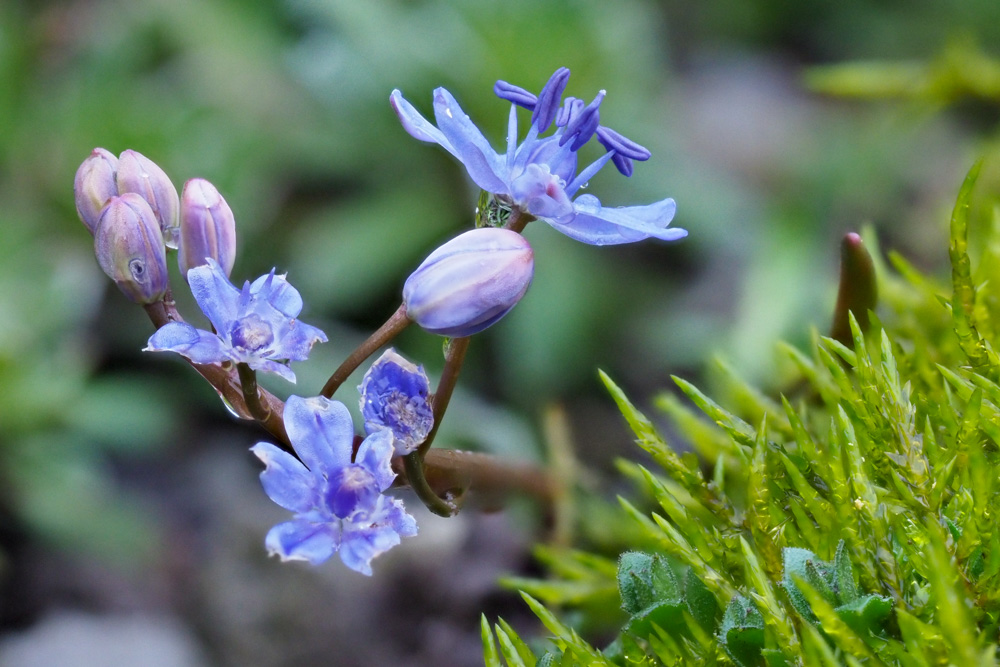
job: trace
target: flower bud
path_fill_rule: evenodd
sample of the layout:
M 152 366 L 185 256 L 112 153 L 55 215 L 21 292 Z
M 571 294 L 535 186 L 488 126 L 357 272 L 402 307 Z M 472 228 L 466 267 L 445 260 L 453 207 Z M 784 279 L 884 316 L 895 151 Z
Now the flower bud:
M 112 197 L 102 211 L 95 233 L 95 253 L 102 269 L 133 302 L 144 304 L 152 303 L 161 300 L 168 286 L 165 248 L 160 227 L 148 203 L 139 194 L 127 193 L 120 196 Z
M 117 185 L 119 194 L 137 193 L 147 202 L 158 222 L 166 246 L 173 249 L 177 247 L 179 220 L 179 198 L 176 190 L 166 173 L 155 163 L 136 151 L 127 150 L 120 154 L 117 173 Z
M 186 277 L 189 269 L 206 264 L 206 258 L 211 258 L 218 263 L 228 278 L 235 262 L 236 241 L 235 220 L 231 208 L 213 185 L 205 179 L 195 178 L 186 182 L 181 196 L 179 245 L 178 260 L 181 274 Z
M 113 154 L 102 148 L 95 148 L 87 159 L 81 164 L 76 173 L 74 184 L 75 204 L 79 216 L 93 236 L 102 210 L 108 199 L 118 194 L 116 175 L 118 160 Z
M 500 228 L 478 228 L 460 235 L 435 250 L 404 283 L 403 299 L 408 317 L 429 332 L 450 337 L 469 336 L 485 329 L 503 317 L 522 297 L 530 284 L 533 274 L 533 252 L 527 241 L 519 233 Z

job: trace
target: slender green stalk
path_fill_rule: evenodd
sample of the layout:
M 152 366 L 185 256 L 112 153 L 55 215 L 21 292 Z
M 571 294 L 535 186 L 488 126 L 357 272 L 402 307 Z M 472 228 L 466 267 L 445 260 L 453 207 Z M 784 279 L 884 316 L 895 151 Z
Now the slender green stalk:
M 244 401 L 248 410 L 255 420 L 262 423 L 267 421 L 270 416 L 270 410 L 266 405 L 262 403 L 256 378 L 256 372 L 245 363 L 241 362 L 236 364 L 242 390 Z
M 334 372 L 321 390 L 320 395 L 330 398 L 350 375 L 369 357 L 376 351 L 394 338 L 412 322 L 406 314 L 405 304 L 401 304 L 392 316 L 375 332 L 348 356 L 340 366 Z
M 429 484 L 425 476 L 423 459 L 422 454 L 417 450 L 403 457 L 405 471 L 407 480 L 410 486 L 426 507 L 439 516 L 450 517 L 457 513 L 458 509 L 456 505 L 441 498 Z
M 470 342 L 469 337 L 451 339 L 447 344 L 445 364 L 437 389 L 433 397 L 432 405 L 434 421 L 431 430 L 417 450 L 422 458 L 431 447 L 452 395 Z

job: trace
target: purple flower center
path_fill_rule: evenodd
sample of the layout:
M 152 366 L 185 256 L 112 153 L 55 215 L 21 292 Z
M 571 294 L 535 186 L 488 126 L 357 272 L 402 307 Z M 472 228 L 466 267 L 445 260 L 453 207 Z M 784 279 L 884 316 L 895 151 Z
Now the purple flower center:
M 230 338 L 232 346 L 249 353 L 257 352 L 270 345 L 274 340 L 274 335 L 270 324 L 258 315 L 252 313 L 235 322 L 230 332 Z
M 380 493 L 376 479 L 372 473 L 359 464 L 350 464 L 337 471 L 335 475 L 329 479 L 325 497 L 327 505 L 332 513 L 339 518 L 346 519 L 359 512 L 368 513 L 373 510 Z

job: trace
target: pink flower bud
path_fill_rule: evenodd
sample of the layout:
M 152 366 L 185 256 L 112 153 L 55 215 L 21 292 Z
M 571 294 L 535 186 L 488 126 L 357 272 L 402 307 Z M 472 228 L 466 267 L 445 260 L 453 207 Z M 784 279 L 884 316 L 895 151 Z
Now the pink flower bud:
M 182 192 L 180 210 L 180 227 L 178 260 L 181 274 L 186 277 L 188 270 L 207 263 L 205 258 L 211 258 L 218 263 L 228 278 L 235 262 L 236 246 L 235 218 L 230 207 L 214 186 L 207 180 L 196 178 L 187 181 Z
M 95 233 L 95 253 L 102 269 L 133 302 L 144 304 L 153 303 L 162 299 L 167 289 L 169 280 L 166 264 L 165 246 L 159 225 L 148 203 L 139 194 L 127 193 L 111 198 L 104 208 L 98 221 Z
M 525 294 L 533 275 L 533 251 L 524 237 L 514 231 L 498 228 L 478 228 L 460 235 L 435 250 L 404 283 L 403 299 L 408 317 L 429 332 L 450 337 L 469 336 L 485 329 L 503 317 Z
M 95 148 L 90 155 L 77 170 L 74 182 L 74 189 L 76 208 L 81 220 L 93 236 L 102 209 L 110 198 L 118 194 L 116 175 L 118 160 L 113 154 L 102 148 Z
M 155 163 L 136 151 L 126 150 L 119 157 L 117 176 L 118 193 L 122 194 L 129 193 L 137 193 L 148 203 L 159 225 L 165 245 L 170 248 L 176 248 L 179 222 L 179 198 L 176 190 L 166 173 Z

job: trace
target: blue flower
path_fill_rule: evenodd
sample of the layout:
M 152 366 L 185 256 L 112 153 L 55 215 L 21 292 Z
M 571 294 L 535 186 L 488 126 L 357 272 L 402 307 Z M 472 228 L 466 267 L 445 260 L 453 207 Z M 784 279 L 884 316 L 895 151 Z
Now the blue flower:
M 367 433 L 372 434 L 385 428 L 394 435 L 394 451 L 401 456 L 412 452 L 426 439 L 434 423 L 433 412 L 428 400 L 429 380 L 422 367 L 410 362 L 390 348 L 376 360 L 365 375 L 359 388 L 361 394 L 360 405 Z
M 268 532 L 265 543 L 270 554 L 276 554 L 283 560 L 304 560 L 316 565 L 325 562 L 336 552 L 347 567 L 371 576 L 371 560 L 400 543 L 401 537 L 416 535 L 416 521 L 405 511 L 402 501 L 383 495 L 395 478 L 390 462 L 393 455 L 392 433 L 387 430 L 376 431 L 362 442 L 352 458 L 354 435 L 350 414 L 343 404 L 323 397 L 307 398 L 290 396 L 285 406 L 284 423 L 298 459 L 270 443 L 258 442 L 251 450 L 266 466 L 260 477 L 266 494 L 278 505 L 293 512 L 293 519 L 275 526 Z
M 212 324 L 216 333 L 202 330 L 181 322 L 168 323 L 151 336 L 144 351 L 174 351 L 197 363 L 208 363 L 229 361 L 247 363 L 251 369 L 272 372 L 294 383 L 295 375 L 287 365 L 288 361 L 306 360 L 313 344 L 327 341 L 326 335 L 318 328 L 302 323 L 296 319 L 303 305 L 300 295 L 283 277 L 272 272 L 251 283 L 247 280 L 241 291 L 232 285 L 218 263 L 209 258 L 207 264 L 190 269 L 186 277 L 196 301 Z
M 592 245 L 629 243 L 652 237 L 674 241 L 687 235 L 686 230 L 668 227 L 677 207 L 671 198 L 650 205 L 614 208 L 603 207 L 595 196 L 587 194 L 570 200 L 608 161 L 612 161 L 623 175 L 631 176 L 634 160 L 644 161 L 650 157 L 649 151 L 615 131 L 599 124 L 599 107 L 606 93 L 602 90 L 589 105 L 574 97 L 561 98 L 571 72 L 561 67 L 553 74 L 538 96 L 503 81 L 496 82 L 494 93 L 512 103 L 509 119 L 506 152 L 497 153 L 447 90 L 439 88 L 434 91 L 434 107 L 436 126 L 428 121 L 395 89 L 390 96 L 390 101 L 406 131 L 418 140 L 439 144 L 461 161 L 476 184 L 512 206 L 544 221 L 567 236 Z M 608 152 L 577 174 L 577 151 L 595 136 Z M 532 110 L 531 125 L 524 140 L 518 145 L 517 106 Z M 549 136 L 541 137 L 554 123 L 556 129 Z

